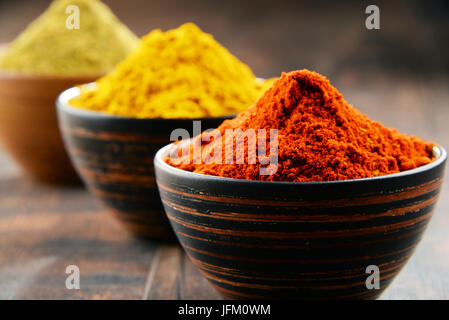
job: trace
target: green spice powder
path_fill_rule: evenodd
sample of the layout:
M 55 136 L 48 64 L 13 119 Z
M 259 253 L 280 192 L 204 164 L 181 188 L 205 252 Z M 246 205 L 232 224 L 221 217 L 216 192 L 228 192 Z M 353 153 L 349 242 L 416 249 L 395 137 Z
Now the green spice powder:
M 139 40 L 126 26 L 122 24 L 107 6 L 98 0 L 55 0 L 43 14 L 34 21 L 12 42 L 7 46 L 6 51 L 0 56 L 0 68 L 9 72 L 36 75 L 75 76 L 97 76 L 111 71 L 117 63 L 124 59 L 134 48 L 138 44 Z M 70 6 L 75 6 L 79 8 L 79 29 L 66 27 L 66 21 L 71 18 L 70 10 L 66 14 L 66 9 Z

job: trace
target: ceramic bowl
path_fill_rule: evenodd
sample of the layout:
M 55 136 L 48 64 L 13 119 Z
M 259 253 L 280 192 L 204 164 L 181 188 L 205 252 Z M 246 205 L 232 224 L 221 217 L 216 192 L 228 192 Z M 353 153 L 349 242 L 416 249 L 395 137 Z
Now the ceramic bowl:
M 438 159 L 427 165 L 405 172 L 371 178 L 329 182 L 303 183 L 248 181 L 198 174 L 177 169 L 164 162 L 173 145 L 169 145 L 158 151 L 155 160 L 156 179 L 167 216 L 180 242 L 193 262 L 217 290 L 226 298 L 313 299 L 372 299 L 378 297 L 391 282 L 411 256 L 430 219 L 439 194 L 447 155 L 443 148 L 433 149 Z M 380 281 L 376 290 L 376 279 Z
M 56 112 L 54 103 L 58 95 L 64 90 L 78 84 L 94 81 L 94 77 L 42 77 L 36 76 L 14 75 L 0 72 L 0 142 L 3 146 L 21 166 L 28 175 L 42 182 L 62 184 L 67 183 L 80 182 L 65 151 L 58 128 Z
M 153 160 L 154 156 L 158 149 L 170 142 L 170 134 L 175 129 L 185 129 L 192 134 L 193 126 L 193 119 L 140 119 L 119 117 L 81 109 L 70 106 L 68 101 L 80 94 L 78 88 L 71 88 L 61 94 L 57 101 L 57 105 L 60 129 L 68 152 L 77 171 L 91 192 L 97 197 L 138 237 L 150 239 L 164 239 L 175 238 L 164 213 L 155 182 Z M 200 119 L 202 129 L 215 128 L 228 117 Z

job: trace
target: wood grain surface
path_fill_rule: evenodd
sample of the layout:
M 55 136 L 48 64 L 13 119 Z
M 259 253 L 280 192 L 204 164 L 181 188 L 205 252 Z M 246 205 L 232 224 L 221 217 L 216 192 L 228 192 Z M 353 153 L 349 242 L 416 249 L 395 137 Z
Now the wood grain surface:
M 28 179 L 4 152 L 0 152 L 0 299 L 220 299 L 219 295 L 196 270 L 178 246 L 135 240 L 83 187 L 59 188 L 42 185 Z M 344 93 L 347 100 L 372 118 L 410 134 L 414 134 L 449 147 L 449 106 L 449 82 L 440 78 L 418 80 L 404 79 L 392 81 L 390 77 L 361 78 L 348 73 L 338 78 L 335 84 Z M 380 299 L 449 299 L 449 224 L 449 196 L 447 192 L 448 174 L 433 217 L 421 243 L 407 265 Z M 69 290 L 65 288 L 65 267 L 71 264 L 79 265 L 81 275 L 81 290 Z

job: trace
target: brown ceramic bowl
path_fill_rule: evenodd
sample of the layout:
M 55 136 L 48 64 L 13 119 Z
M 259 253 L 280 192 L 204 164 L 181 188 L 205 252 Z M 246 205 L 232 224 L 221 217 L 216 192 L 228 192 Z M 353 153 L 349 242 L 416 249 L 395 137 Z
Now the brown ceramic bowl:
M 251 181 L 226 178 L 188 172 L 173 167 L 164 162 L 173 145 L 159 150 L 155 159 L 155 169 L 157 182 L 166 213 L 180 242 L 193 262 L 222 295 L 227 298 L 312 299 L 372 299 L 378 297 L 391 282 L 412 255 L 432 215 L 441 187 L 447 154 L 443 148 L 435 148 L 436 161 L 415 169 L 399 173 L 371 178 L 328 182 L 310 182 L 306 183 Z M 379 287 L 367 287 L 365 283 L 376 284 L 367 277 L 378 267 Z
M 79 94 L 79 88 L 72 88 L 62 93 L 57 101 L 57 105 L 60 129 L 64 139 L 66 147 L 76 169 L 90 191 L 104 203 L 119 219 L 130 230 L 138 237 L 150 239 L 160 239 L 175 238 L 163 210 L 155 182 L 154 173 L 153 158 L 158 149 L 170 142 L 170 134 L 175 129 L 185 129 L 192 135 L 193 119 L 142 119 L 119 117 L 72 107 L 68 102 Z M 215 128 L 228 117 L 199 119 L 203 129 Z
M 58 129 L 56 111 L 54 107 L 54 103 L 58 95 L 64 90 L 75 85 L 92 81 L 97 77 L 45 77 L 8 74 L 0 71 L 0 142 L 5 148 L 21 166 L 28 175 L 40 181 L 50 183 L 72 183 L 79 180 L 65 151 L 61 137 Z

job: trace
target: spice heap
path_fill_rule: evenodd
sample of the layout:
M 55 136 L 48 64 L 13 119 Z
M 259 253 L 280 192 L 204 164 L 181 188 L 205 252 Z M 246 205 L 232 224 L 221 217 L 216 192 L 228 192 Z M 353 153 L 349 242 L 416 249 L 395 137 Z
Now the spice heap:
M 14 41 L 10 43 L 5 52 L 0 59 L 0 69 L 16 72 L 37 75 L 68 76 L 97 76 L 111 71 L 118 62 L 124 59 L 137 44 L 139 40 L 132 32 L 117 19 L 107 6 L 97 0 L 55 0 L 44 13 L 27 27 Z M 67 27 L 66 22 L 70 18 L 70 14 L 66 13 L 66 8 L 73 8 L 73 6 L 79 7 L 79 29 Z
M 410 137 L 371 120 L 346 102 L 343 97 L 330 83 L 326 78 L 317 73 L 306 70 L 285 73 L 267 90 L 254 106 L 231 120 L 227 120 L 217 129 L 221 136 L 208 142 L 202 142 L 202 154 L 212 154 L 218 143 L 222 148 L 222 155 L 225 155 L 225 147 L 236 143 L 232 135 L 225 136 L 226 129 L 241 129 L 240 135 L 248 129 L 278 129 L 278 165 L 276 173 L 272 175 L 260 175 L 261 164 L 225 164 L 209 163 L 192 164 L 192 143 L 190 143 L 190 152 L 185 152 L 178 158 L 165 160 L 170 164 L 181 169 L 211 175 L 241 179 L 301 182 L 341 180 L 363 178 L 395 173 L 419 167 L 432 161 L 431 150 L 434 144 L 426 142 L 417 137 Z M 193 141 L 205 140 L 200 135 Z M 268 151 L 270 140 L 267 136 L 266 145 Z M 245 144 L 245 155 L 249 144 Z
M 234 114 L 246 109 L 271 85 L 272 81 L 258 81 L 249 67 L 240 61 L 214 39 L 212 35 L 204 33 L 195 24 L 187 23 L 176 29 L 165 32 L 155 30 L 143 37 L 140 44 L 113 72 L 97 81 L 96 89 L 84 90 L 80 97 L 72 100 L 71 104 L 77 107 L 106 112 L 114 115 L 139 118 L 196 118 Z

